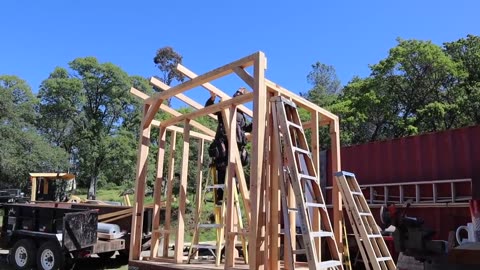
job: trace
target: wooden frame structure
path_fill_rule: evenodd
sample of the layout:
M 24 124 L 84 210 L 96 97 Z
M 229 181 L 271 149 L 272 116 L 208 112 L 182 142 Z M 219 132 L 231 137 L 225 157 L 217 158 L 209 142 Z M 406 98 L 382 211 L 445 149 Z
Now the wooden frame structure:
M 209 115 L 215 119 L 214 112 L 222 111 L 229 141 L 229 160 L 226 181 L 232 183 L 233 176 L 237 177 L 247 213 L 249 248 L 249 266 L 236 265 L 242 269 L 279 269 L 280 227 L 280 203 L 278 181 L 280 168 L 278 158 L 273 153 L 276 146 L 273 137 L 272 119 L 270 109 L 270 98 L 277 95 L 285 96 L 310 113 L 311 119 L 308 123 L 303 123 L 305 129 L 311 129 L 311 148 L 313 153 L 319 152 L 319 126 L 328 126 L 330 131 L 332 156 L 331 172 L 340 171 L 339 121 L 337 116 L 278 85 L 265 78 L 267 62 L 264 52 L 258 52 L 198 76 L 180 64 L 176 69 L 191 79 L 171 88 L 155 78 L 151 78 L 150 83 L 163 91 L 150 96 L 132 88 L 131 93 L 144 100 L 142 121 L 139 132 L 139 141 L 134 204 L 133 209 L 130 254 L 129 263 L 142 269 L 177 269 L 176 264 L 184 263 L 183 251 L 184 247 L 185 217 L 189 147 L 190 139 L 200 139 L 198 152 L 203 153 L 204 143 L 212 140 L 216 132 L 194 121 L 197 117 Z M 150 256 L 141 256 L 142 234 L 147 163 L 151 126 L 159 127 L 159 146 L 154 194 L 151 249 Z M 235 125 L 229 125 L 234 121 L 237 108 L 253 118 L 253 129 L 250 139 L 252 146 L 250 168 L 250 185 L 247 187 L 235 141 Z M 176 229 L 171 228 L 171 207 L 170 200 L 172 193 L 175 144 L 177 132 L 183 132 L 182 170 L 180 174 L 179 210 L 178 225 Z M 233 200 L 227 189 L 227 209 L 225 233 L 225 269 L 235 268 L 234 247 L 235 237 L 243 232 L 236 232 L 234 227 Z M 209 82 L 232 73 L 237 75 L 254 91 L 232 98 Z M 332 203 L 334 207 L 333 226 L 338 247 L 342 250 L 342 207 L 340 194 L 333 178 Z M 219 102 L 206 108 L 187 97 L 184 92 L 200 85 L 223 99 Z M 166 210 L 164 227 L 160 228 L 160 207 L 166 148 L 166 131 L 172 132 L 166 179 L 167 185 Z M 165 105 L 163 101 L 172 97 L 176 97 L 195 109 L 192 113 L 182 114 Z M 169 259 L 167 252 L 169 237 L 172 233 L 176 235 L 174 257 Z M 160 122 L 154 119 L 160 109 L 172 115 L 170 119 Z M 199 172 L 196 179 L 199 184 L 202 178 L 203 155 L 199 155 L 197 162 Z M 164 240 L 163 256 L 159 256 L 159 239 L 162 235 Z M 317 172 L 320 167 L 318 155 L 313 155 Z M 289 218 L 293 228 L 295 224 L 295 216 L 293 212 Z M 244 104 L 253 101 L 253 111 L 247 108 Z M 244 69 L 253 65 L 253 75 Z M 314 217 L 318 228 L 320 223 L 320 217 Z M 174 126 L 179 123 L 183 123 L 183 127 Z M 182 269 L 187 269 L 189 265 L 182 265 Z M 291 204 L 294 198 L 288 198 Z

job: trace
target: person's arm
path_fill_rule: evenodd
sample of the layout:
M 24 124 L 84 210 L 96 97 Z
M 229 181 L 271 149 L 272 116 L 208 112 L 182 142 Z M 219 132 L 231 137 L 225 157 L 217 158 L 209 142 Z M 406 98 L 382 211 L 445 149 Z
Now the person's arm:
M 206 102 L 204 107 L 207 107 L 213 105 L 215 103 L 216 95 L 214 92 L 210 91 L 210 95 L 211 95 L 209 99 Z M 221 121 L 222 116 L 220 111 L 213 113 L 219 118 L 217 119 Z
M 205 106 L 206 107 L 213 105 L 215 102 L 216 95 L 211 93 L 211 97 L 206 101 Z

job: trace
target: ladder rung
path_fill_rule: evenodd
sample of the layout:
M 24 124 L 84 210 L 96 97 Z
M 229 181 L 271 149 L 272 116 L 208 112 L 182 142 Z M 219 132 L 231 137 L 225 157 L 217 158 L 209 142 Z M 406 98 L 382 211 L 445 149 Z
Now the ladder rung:
M 314 176 L 303 174 L 300 173 L 299 176 L 301 178 L 309 180 L 315 181 L 318 179 L 316 178 L 318 177 Z
M 363 192 L 353 191 L 352 190 L 351 194 L 354 195 L 362 196 L 363 194 Z
M 206 189 L 224 189 L 225 187 L 225 185 L 223 184 L 214 184 L 216 185 L 212 185 L 206 186 Z
M 379 262 L 391 260 L 393 259 L 390 257 L 378 257 L 375 259 Z
M 362 216 L 371 216 L 373 215 L 369 212 L 359 212 L 359 215 Z
M 303 131 L 303 127 L 302 126 L 297 124 L 293 122 L 287 121 L 287 123 L 288 125 L 298 129 L 302 131 Z
M 216 249 L 216 245 L 206 244 L 199 244 L 195 245 L 192 245 L 192 248 L 197 248 L 197 249 L 201 248 L 210 249 Z
M 302 249 L 298 250 L 293 250 L 293 254 L 306 254 L 306 250 L 305 249 Z
M 305 205 L 307 207 L 325 208 L 326 206 L 325 204 L 319 203 L 306 202 Z
M 298 209 L 296 208 L 287 208 L 289 212 L 290 211 L 298 211 Z
M 334 267 L 340 266 L 343 264 L 339 261 L 333 260 L 328 260 L 330 261 L 325 261 L 317 263 L 317 265 L 316 269 L 328 269 Z
M 223 224 L 198 224 L 198 226 L 196 227 L 201 228 L 220 228 L 224 226 Z
M 384 237 L 380 234 L 372 234 L 367 236 L 369 237 L 367 238 L 380 238 Z
M 335 235 L 331 232 L 325 231 L 320 231 L 316 232 L 311 232 L 311 236 L 314 237 L 332 237 Z
M 309 156 L 312 154 L 307 150 L 300 148 L 296 147 L 292 147 L 293 151 L 302 153 Z

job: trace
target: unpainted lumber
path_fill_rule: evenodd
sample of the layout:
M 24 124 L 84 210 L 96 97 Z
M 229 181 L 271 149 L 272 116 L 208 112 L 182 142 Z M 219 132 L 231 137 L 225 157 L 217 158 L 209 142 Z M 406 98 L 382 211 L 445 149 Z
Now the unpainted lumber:
M 209 83 L 206 83 L 202 84 L 202 88 L 203 87 L 209 91 L 213 92 L 223 100 L 226 100 L 231 98 L 230 96 L 223 91 Z M 187 77 L 191 79 L 198 77 L 198 75 L 193 72 L 182 65 L 178 63 L 177 68 L 177 70 L 184 74 Z M 244 113 L 250 117 L 252 117 L 253 113 L 252 110 L 243 105 L 238 105 L 238 109 L 242 110 Z M 236 67 L 232 69 L 235 70 L 238 68 L 243 69 L 240 67 Z
M 159 131 L 158 148 L 157 165 L 157 169 L 155 181 L 154 186 L 154 195 L 153 211 L 152 228 L 153 232 L 151 238 L 151 251 L 150 258 L 156 257 L 158 253 L 159 239 L 159 234 L 155 231 L 159 229 L 160 221 L 160 209 L 162 190 L 164 158 L 166 143 L 166 127 L 160 127 Z
M 191 121 L 191 125 L 199 130 L 199 131 L 203 132 L 207 135 L 212 137 L 215 136 L 215 132 L 212 130 L 206 127 L 195 121 Z M 182 115 L 181 113 L 175 110 L 164 104 L 161 104 L 159 108 L 160 109 L 174 116 L 175 117 Z M 138 97 L 144 99 L 142 100 L 146 100 L 149 96 L 148 95 L 133 87 L 132 86 L 130 92 Z M 154 121 L 156 126 L 159 126 L 161 124 L 157 121 L 152 119 L 152 125 L 154 124 L 153 120 Z
M 140 258 L 142 233 L 144 210 L 144 201 L 146 180 L 148 164 L 148 156 L 150 141 L 150 125 L 145 126 L 145 117 L 149 109 L 150 105 L 144 103 L 143 115 L 142 122 L 140 126 L 138 154 L 137 153 L 136 180 L 135 190 L 136 198 L 133 207 L 133 215 L 132 215 L 130 247 L 129 260 L 139 260 Z
M 261 213 L 261 207 L 260 203 L 262 179 L 264 150 L 263 146 L 265 139 L 266 110 L 267 106 L 265 78 L 265 57 L 263 53 L 257 53 L 254 65 L 254 74 L 253 93 L 255 94 L 253 104 L 253 117 L 252 150 L 253 153 L 251 161 L 251 166 L 250 170 L 251 174 L 250 182 L 251 218 L 249 241 L 249 254 L 250 270 L 258 270 L 262 261 L 261 257 L 264 247 L 258 244 L 258 239 L 263 235 L 258 226 Z
M 185 222 L 186 218 L 185 215 L 187 195 L 187 186 L 188 170 L 189 150 L 190 142 L 189 133 L 190 127 L 189 120 L 187 119 L 185 120 L 184 129 L 183 152 L 182 157 L 182 165 L 180 185 L 179 208 L 178 227 L 175 244 L 174 258 L 176 263 L 183 263 L 184 232 L 185 234 Z
M 165 215 L 165 223 L 164 227 L 166 231 L 170 231 L 171 225 L 172 203 L 172 197 L 174 176 L 175 160 L 176 147 L 176 143 L 177 131 L 171 132 L 171 137 L 169 153 L 168 169 L 167 184 L 166 204 Z M 168 257 L 168 248 L 170 237 L 170 233 L 164 233 L 163 250 L 163 257 Z M 182 131 L 183 134 L 183 128 Z

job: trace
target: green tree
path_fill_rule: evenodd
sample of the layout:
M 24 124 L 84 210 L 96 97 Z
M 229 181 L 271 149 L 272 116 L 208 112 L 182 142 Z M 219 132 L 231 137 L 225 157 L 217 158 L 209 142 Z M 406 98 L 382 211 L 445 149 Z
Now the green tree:
M 111 170 L 124 171 L 123 167 L 128 162 L 121 158 L 126 152 L 124 143 L 128 141 L 133 143 L 127 145 L 134 146 L 135 136 L 128 134 L 139 121 L 136 115 L 140 110 L 134 97 L 129 94 L 129 90 L 132 85 L 139 84 L 143 85 L 147 84 L 137 77 L 129 78 L 127 74 L 118 67 L 110 63 L 100 63 L 92 57 L 78 58 L 69 63 L 70 73 L 65 69 L 58 68 L 42 83 L 39 94 L 41 100 L 40 109 L 42 116 L 39 125 L 48 138 L 67 150 L 74 161 L 80 182 L 89 185 L 88 198 L 95 199 L 98 180 L 113 181 L 106 178 L 116 175 L 120 177 L 118 173 L 114 174 Z M 131 161 L 132 155 L 128 154 L 126 159 Z M 131 177 L 131 173 L 125 173 L 124 176 Z
M 38 116 L 34 108 L 39 102 L 32 93 L 30 88 L 26 82 L 15 76 L 4 75 L 0 77 L 0 120 L 2 124 L 0 127 L 0 187 L 20 187 L 28 185 L 28 173 L 33 172 L 63 171 L 68 168 L 68 158 L 66 153 L 61 148 L 52 146 L 43 138 L 38 133 L 33 124 Z
M 463 122 L 462 125 L 476 124 L 480 124 L 480 36 L 469 35 L 466 37 L 453 42 L 445 43 L 444 45 L 445 51 L 455 62 L 459 64 L 461 71 L 465 73 L 465 76 L 460 80 L 459 87 L 463 90 L 464 94 L 463 98 L 459 101 L 459 105 L 462 109 L 462 111 L 466 117 Z
M 175 80 L 179 82 L 183 82 L 185 78 L 183 74 L 176 69 L 177 64 L 182 63 L 182 56 L 175 51 L 172 47 L 167 46 L 157 50 L 156 54 L 153 60 L 156 66 L 161 72 L 161 76 L 158 78 L 167 85 L 171 85 Z M 171 98 L 166 100 L 166 104 L 170 106 L 171 102 Z M 160 91 L 160 88 L 155 90 Z
M 180 81 L 180 82 L 184 80 L 184 75 L 180 72 L 176 70 L 177 64 L 182 63 L 182 56 L 173 50 L 173 48 L 167 46 L 157 50 L 156 54 L 153 60 L 158 69 L 162 72 L 160 79 L 166 84 L 169 85 L 175 80 Z
M 340 80 L 339 80 L 334 67 L 318 62 L 312 65 L 312 70 L 307 77 L 307 81 L 313 86 L 310 90 L 305 93 L 301 93 L 301 96 L 318 105 L 322 107 L 327 107 L 335 102 L 338 95 L 342 91 Z
M 459 65 L 438 46 L 428 41 L 398 39 L 398 44 L 389 51 L 389 55 L 378 63 L 371 66 L 371 75 L 366 78 L 355 78 L 347 84 L 335 104 L 330 106 L 331 110 L 339 115 L 341 119 L 341 130 L 342 142 L 347 145 L 400 137 L 422 133 L 443 130 L 461 126 L 465 121 L 460 104 L 465 100 L 464 89 L 459 86 L 465 76 Z
M 409 135 L 419 132 L 444 130 L 454 127 L 455 120 L 459 117 L 459 111 L 456 109 L 454 95 L 449 92 L 455 90 L 455 85 L 462 76 L 457 64 L 436 45 L 429 41 L 409 40 L 398 39 L 398 45 L 390 50 L 388 57 L 372 67 L 372 77 L 382 82 L 383 86 L 388 89 L 398 110 L 398 119 L 393 127 L 393 137 L 399 137 Z

